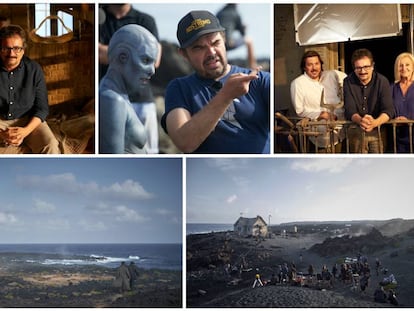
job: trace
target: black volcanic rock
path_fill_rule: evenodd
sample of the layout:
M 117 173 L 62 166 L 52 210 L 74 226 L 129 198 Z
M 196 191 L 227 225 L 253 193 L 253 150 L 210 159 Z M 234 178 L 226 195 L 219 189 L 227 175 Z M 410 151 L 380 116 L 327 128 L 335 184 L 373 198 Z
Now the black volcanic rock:
M 374 227 L 368 234 L 354 237 L 347 235 L 342 237 L 328 238 L 322 243 L 316 244 L 310 248 L 310 251 L 314 252 L 322 256 L 347 255 L 351 254 L 364 253 L 374 252 L 382 249 L 390 245 L 394 240 L 390 238 L 383 236 L 379 230 Z

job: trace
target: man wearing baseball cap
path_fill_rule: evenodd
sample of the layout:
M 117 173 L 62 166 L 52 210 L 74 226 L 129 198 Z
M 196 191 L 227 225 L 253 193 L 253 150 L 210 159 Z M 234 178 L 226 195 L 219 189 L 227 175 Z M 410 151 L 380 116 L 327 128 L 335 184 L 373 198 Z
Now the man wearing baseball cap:
M 177 30 L 177 37 L 180 45 L 179 52 L 192 66 L 195 72 L 185 77 L 178 78 L 170 82 L 167 87 L 165 99 L 165 113 L 161 121 L 164 129 L 178 148 L 185 153 L 213 153 L 217 154 L 234 153 L 256 154 L 270 152 L 270 74 L 257 68 L 248 69 L 228 64 L 225 45 L 224 29 L 214 15 L 207 11 L 191 11 L 180 20 Z

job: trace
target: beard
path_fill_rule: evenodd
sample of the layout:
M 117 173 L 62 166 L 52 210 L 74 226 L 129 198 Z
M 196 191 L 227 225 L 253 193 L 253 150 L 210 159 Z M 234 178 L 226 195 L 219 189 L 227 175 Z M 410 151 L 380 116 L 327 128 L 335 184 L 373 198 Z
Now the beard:
M 198 73 L 203 77 L 209 79 L 216 79 L 221 77 L 226 73 L 228 64 L 226 60 L 218 56 L 209 56 L 203 63 L 203 67 L 204 71 Z M 216 68 L 212 69 L 207 68 L 209 62 L 211 62 L 212 61 L 216 61 L 216 64 L 219 64 Z

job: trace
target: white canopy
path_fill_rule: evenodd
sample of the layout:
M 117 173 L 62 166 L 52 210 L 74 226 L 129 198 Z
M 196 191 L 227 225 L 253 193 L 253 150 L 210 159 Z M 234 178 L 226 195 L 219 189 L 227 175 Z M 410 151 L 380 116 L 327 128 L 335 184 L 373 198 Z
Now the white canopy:
M 310 45 L 349 41 L 374 38 L 396 36 L 401 34 L 402 29 L 400 4 L 294 4 L 294 17 L 296 36 L 296 42 L 300 45 Z

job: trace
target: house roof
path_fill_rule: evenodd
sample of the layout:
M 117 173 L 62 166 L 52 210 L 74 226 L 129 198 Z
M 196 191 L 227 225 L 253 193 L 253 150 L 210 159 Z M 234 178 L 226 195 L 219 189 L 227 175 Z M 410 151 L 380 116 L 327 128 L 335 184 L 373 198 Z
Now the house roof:
M 252 226 L 259 220 L 265 224 L 266 225 L 267 225 L 266 223 L 261 216 L 260 217 L 259 215 L 254 218 L 250 218 L 240 217 L 239 218 L 235 223 L 234 226 L 238 225 L 247 226 Z

